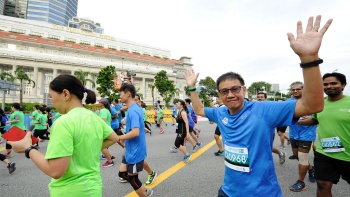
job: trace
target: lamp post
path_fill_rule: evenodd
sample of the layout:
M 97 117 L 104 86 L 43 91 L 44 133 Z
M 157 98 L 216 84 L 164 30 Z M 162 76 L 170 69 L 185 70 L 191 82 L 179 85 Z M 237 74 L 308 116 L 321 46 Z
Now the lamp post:
M 124 71 L 123 68 L 123 62 L 124 58 L 122 58 L 122 71 Z

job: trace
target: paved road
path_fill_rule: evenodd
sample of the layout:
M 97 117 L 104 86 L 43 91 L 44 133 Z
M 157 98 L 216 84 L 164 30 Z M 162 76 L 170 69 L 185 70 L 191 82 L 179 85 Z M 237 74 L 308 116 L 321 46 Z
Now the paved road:
M 216 125 L 205 122 L 201 122 L 197 125 L 202 130 L 200 138 L 204 145 L 198 152 L 194 154 L 191 162 L 186 165 L 181 161 L 183 157 L 181 153 L 169 153 L 169 148 L 173 145 L 175 137 L 175 127 L 170 125 L 165 128 L 166 132 L 160 135 L 153 126 L 154 134 L 151 136 L 147 135 L 148 156 L 147 160 L 150 166 L 159 174 L 158 177 L 152 186 L 154 190 L 154 196 L 171 197 L 181 197 L 196 196 L 212 197 L 217 195 L 217 191 L 222 183 L 223 179 L 224 166 L 223 157 L 217 157 L 212 154 L 218 149 L 213 141 L 213 133 Z M 47 185 L 50 181 L 50 178 L 36 168 L 36 166 L 22 155 L 14 153 L 13 158 L 10 160 L 17 163 L 17 171 L 10 175 L 4 165 L 0 169 L 0 196 L 17 197 L 25 197 L 30 196 L 41 197 L 45 197 L 49 196 Z M 285 164 L 279 165 L 278 160 L 278 156 L 274 154 L 274 160 L 279 181 L 285 197 L 291 197 L 298 196 L 307 197 L 316 196 L 316 185 L 306 181 L 307 190 L 299 193 L 290 192 L 288 187 L 297 180 L 297 161 L 287 159 Z M 125 196 L 132 192 L 132 187 L 126 183 L 119 183 L 117 177 L 120 162 L 121 150 L 116 144 L 110 148 L 112 154 L 116 157 L 115 161 L 116 165 L 111 167 L 101 169 L 104 189 L 103 196 L 108 197 L 116 197 Z M 350 192 L 350 186 L 342 179 L 333 189 L 333 196 L 349 196 Z M 45 152 L 47 146 L 47 142 L 42 142 L 40 151 Z M 147 177 L 147 173 L 143 172 L 140 175 L 140 180 L 145 181 Z M 291 155 L 291 149 L 290 146 L 286 148 L 287 157 Z M 186 149 L 191 150 L 189 142 Z M 310 160 L 312 162 L 313 156 L 311 153 Z M 249 196 L 249 194 L 241 194 L 244 196 Z M 277 139 L 274 145 L 278 145 Z

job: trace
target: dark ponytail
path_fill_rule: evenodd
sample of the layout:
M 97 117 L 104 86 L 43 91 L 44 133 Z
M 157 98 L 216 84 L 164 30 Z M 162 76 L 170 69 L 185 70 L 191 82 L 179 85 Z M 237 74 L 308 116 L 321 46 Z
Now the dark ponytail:
M 90 90 L 85 88 L 80 80 L 76 77 L 72 75 L 64 74 L 66 75 L 60 75 L 55 78 L 50 84 L 50 89 L 61 94 L 64 89 L 67 89 L 70 93 L 75 95 L 80 100 L 84 99 L 84 94 L 86 91 L 87 95 L 85 103 L 88 104 L 96 103 L 96 96 L 94 92 Z

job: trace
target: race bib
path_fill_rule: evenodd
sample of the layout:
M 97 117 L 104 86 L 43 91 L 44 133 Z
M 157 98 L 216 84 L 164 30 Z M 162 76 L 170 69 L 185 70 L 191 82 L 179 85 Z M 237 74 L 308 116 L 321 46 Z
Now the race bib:
M 225 154 L 225 165 L 230 168 L 236 171 L 245 172 L 247 173 L 250 172 L 249 162 L 248 153 L 248 149 L 246 148 L 239 148 L 230 146 L 225 144 L 224 150 Z
M 341 152 L 345 151 L 345 149 L 339 137 L 332 137 L 330 138 L 325 138 L 321 139 L 321 144 L 324 152 L 331 153 L 337 152 Z
M 176 129 L 178 129 L 178 123 L 176 123 Z

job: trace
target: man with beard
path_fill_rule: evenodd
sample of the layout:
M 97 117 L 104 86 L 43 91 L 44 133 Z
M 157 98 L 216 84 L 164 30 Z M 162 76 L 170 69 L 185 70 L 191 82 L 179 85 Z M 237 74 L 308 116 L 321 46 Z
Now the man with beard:
M 318 124 L 318 141 L 314 159 L 315 170 L 315 174 L 317 182 L 317 196 L 320 197 L 332 196 L 331 190 L 333 184 L 337 184 L 339 182 L 340 176 L 350 184 L 350 106 L 350 97 L 343 94 L 343 91 L 346 85 L 346 78 L 344 74 L 332 72 L 334 73 L 326 73 L 323 77 L 324 92 L 328 96 L 325 100 L 324 110 L 304 120 L 299 120 L 297 124 L 308 125 L 313 125 Z

